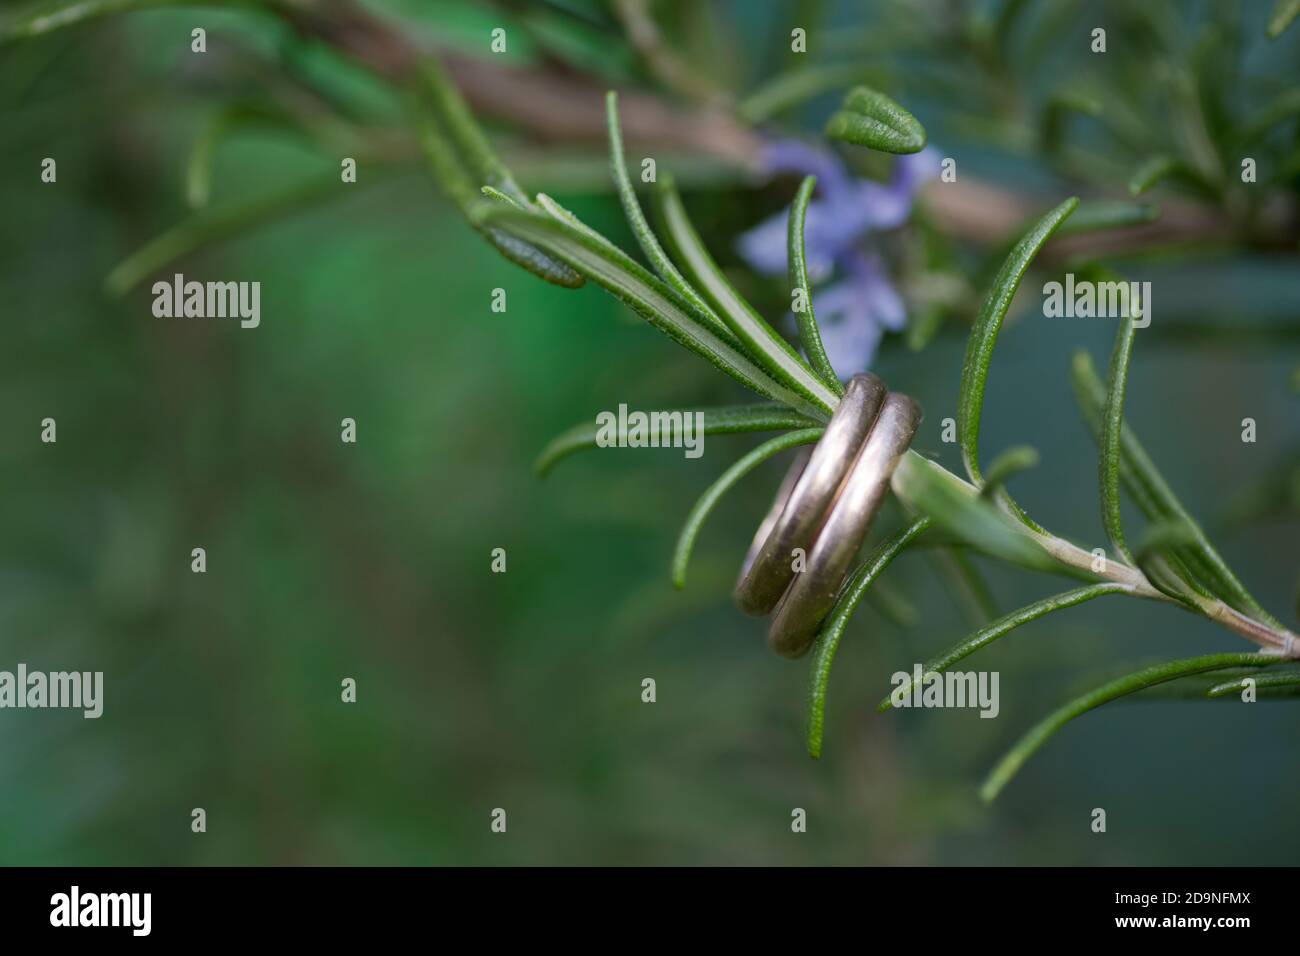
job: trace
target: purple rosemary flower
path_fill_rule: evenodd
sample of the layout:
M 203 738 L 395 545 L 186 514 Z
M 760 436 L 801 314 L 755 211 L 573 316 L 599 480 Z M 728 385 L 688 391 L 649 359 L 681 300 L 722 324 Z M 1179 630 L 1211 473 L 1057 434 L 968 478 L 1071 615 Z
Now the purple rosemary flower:
M 883 332 L 902 330 L 906 320 L 905 306 L 890 281 L 879 255 L 861 242 L 869 233 L 895 228 L 907 220 L 918 189 L 939 172 L 939 154 L 932 148 L 897 158 L 889 184 L 854 178 L 833 153 L 796 140 L 781 140 L 767 147 L 759 161 L 769 174 L 792 172 L 817 175 L 818 196 L 809 204 L 805 229 L 805 244 L 810 280 L 816 282 L 837 274 L 837 281 L 815 293 L 812 302 L 827 353 L 838 375 L 845 380 L 870 365 Z M 787 273 L 787 208 L 738 238 L 738 250 L 753 269 L 768 275 Z

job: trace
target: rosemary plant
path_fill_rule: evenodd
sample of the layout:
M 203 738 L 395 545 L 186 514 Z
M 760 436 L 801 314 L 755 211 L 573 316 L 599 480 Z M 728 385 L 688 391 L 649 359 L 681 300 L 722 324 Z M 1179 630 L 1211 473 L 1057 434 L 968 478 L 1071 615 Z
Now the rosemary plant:
M 1132 208 L 1083 204 L 1071 196 L 1033 222 L 1007 255 L 973 324 L 961 373 L 958 428 L 966 479 L 911 450 L 894 473 L 892 487 L 914 519 L 864 558 L 845 586 L 812 651 L 807 748 L 813 758 L 821 755 L 830 670 L 836 650 L 861 600 L 892 561 L 926 536 L 941 535 L 981 553 L 1039 572 L 1080 578 L 1088 583 L 1019 608 L 993 621 L 925 665 L 924 675 L 937 674 L 1030 621 L 1108 594 L 1164 602 L 1209 619 L 1259 647 L 1257 652 L 1207 655 L 1144 668 L 1071 701 L 1029 730 L 992 771 L 980 793 L 993 799 L 1023 763 L 1069 720 L 1103 704 L 1189 675 L 1262 670 L 1300 658 L 1300 640 L 1256 602 L 1176 497 L 1122 418 L 1134 332 L 1134 316 L 1122 319 L 1107 381 L 1100 381 L 1085 352 L 1075 356 L 1072 372 L 1079 404 L 1098 441 L 1102 521 L 1115 553 L 1102 557 L 1042 528 L 1019 506 L 1004 487 L 1007 479 L 1038 460 L 1032 449 L 1014 448 L 983 472 L 979 448 L 984 392 L 1003 319 L 1035 255 L 1075 215 L 1076 231 L 1111 227 L 1132 215 Z M 487 200 L 465 207 L 472 222 L 490 234 L 496 229 L 539 251 L 539 260 L 516 256 L 516 262 L 555 261 L 610 292 L 662 331 L 771 403 L 704 409 L 704 433 L 781 431 L 732 464 L 702 495 L 688 515 L 672 559 L 672 582 L 683 586 L 692 549 L 704 521 L 726 492 L 767 458 L 819 439 L 843 389 L 828 361 L 812 309 L 798 312 L 800 357 L 723 276 L 686 214 L 671 178 L 661 178 L 654 197 L 673 257 L 667 254 L 646 219 L 626 168 L 615 93 L 607 101 L 612 175 L 629 224 L 654 274 L 543 194 L 530 207 L 485 184 Z M 876 90 L 852 91 L 827 131 L 854 143 L 891 152 L 917 151 L 925 144 L 925 132 L 908 112 Z M 803 232 L 814 176 L 801 184 L 789 216 L 790 284 L 810 301 Z M 596 447 L 597 427 L 583 423 L 555 439 L 537 460 L 541 475 L 570 453 Z M 1128 545 L 1120 516 L 1121 483 L 1152 522 L 1135 550 Z M 445 103 L 456 96 L 439 73 L 430 73 L 437 94 L 425 102 Z M 1269 676 L 1269 688 L 1300 686 L 1299 670 Z M 468 122 L 468 114 L 442 109 L 439 118 L 450 123 Z M 1206 691 L 1212 697 L 1239 683 L 1239 678 Z M 466 141 L 477 135 L 466 129 L 452 138 Z M 552 267 L 533 270 L 554 282 Z
M 821 755 L 831 666 L 855 612 L 893 560 L 927 542 L 959 546 L 1036 573 L 1073 578 L 1071 587 L 991 620 L 923 666 L 924 677 L 942 672 L 1028 623 L 1104 596 L 1155 601 L 1207 619 L 1258 648 L 1175 660 L 1134 671 L 1071 700 L 1029 729 L 993 769 L 981 792 L 994 798 L 1028 759 L 1073 718 L 1105 704 L 1189 676 L 1208 675 L 1207 698 L 1230 696 L 1246 677 L 1271 694 L 1300 690 L 1300 645 L 1297 635 L 1261 606 L 1188 512 L 1123 417 L 1136 329 L 1133 315 L 1121 320 L 1108 370 L 1103 378 L 1085 352 L 1074 356 L 1069 370 L 1079 407 L 1099 446 L 1100 516 L 1112 552 L 1088 550 L 1043 527 L 1010 496 L 1008 481 L 1037 463 L 1037 451 L 1020 446 L 987 463 L 980 447 L 985 392 L 1003 321 L 1030 265 L 1053 237 L 1150 222 L 1156 214 L 1148 203 L 1066 199 L 1031 220 L 1002 256 L 971 325 L 960 380 L 957 428 L 965 476 L 956 475 L 915 451 L 908 451 L 892 474 L 891 487 L 908 515 L 904 526 L 863 555 L 822 626 L 811 655 L 807 750 Z M 660 231 L 648 221 L 627 169 L 616 94 L 606 100 L 611 176 L 646 266 L 545 194 L 530 195 L 500 159 L 442 64 L 349 3 L 235 2 L 279 15 L 300 31 L 363 61 L 406 96 L 418 143 L 431 173 L 468 222 L 509 261 L 560 287 L 596 283 L 666 335 L 757 395 L 757 403 L 703 409 L 703 433 L 776 432 L 725 470 L 692 507 L 671 558 L 671 578 L 681 588 L 700 529 L 723 496 L 758 465 L 789 449 L 818 442 L 844 392 L 813 312 L 804 223 L 818 181 L 806 176 L 793 197 L 788 223 L 789 286 L 809 306 L 797 312 L 798 348 L 785 339 L 725 277 L 691 220 L 671 177 L 661 173 L 651 195 Z M 926 131 L 910 112 L 867 82 L 871 73 L 851 64 L 787 76 L 740 103 L 738 114 L 754 123 L 824 90 L 852 86 L 824 133 L 856 148 L 897 155 L 917 153 L 927 142 Z M 296 193 L 226 213 L 205 213 L 156 239 L 112 272 L 107 287 L 119 295 L 191 249 L 315 200 L 329 189 L 313 181 Z M 98 13 L 165 4 L 157 0 L 40 0 L 0 15 L 0 42 L 41 34 Z M 1226 194 L 1222 171 L 1179 155 L 1145 157 L 1127 181 L 1135 198 L 1166 179 L 1221 199 Z M 1064 90 L 1048 103 L 1041 145 L 1045 155 L 1066 166 L 1075 158 L 1064 142 L 1071 115 L 1099 115 L 1097 96 Z M 1004 78 L 992 37 L 1007 36 L 1023 3 L 1008 3 L 996 31 L 962 34 L 958 48 L 995 79 Z M 570 454 L 597 446 L 598 427 L 586 422 L 555 438 L 536 461 L 539 475 Z M 1251 143 L 1299 111 L 1294 89 L 1234 130 L 1238 141 Z M 189 198 L 198 207 L 207 201 L 212 132 L 197 147 L 189 178 Z M 1150 521 L 1143 533 L 1124 526 L 1120 504 L 1125 493 Z M 1281 34 L 1297 8 L 1281 2 L 1269 33 Z M 1142 131 L 1124 127 L 1123 113 L 1114 136 L 1140 144 Z M 1105 265 L 1094 258 L 1078 269 L 1106 277 Z M 222 114 L 223 125 L 247 118 L 237 111 Z M 1007 102 L 1008 123 L 1020 105 Z

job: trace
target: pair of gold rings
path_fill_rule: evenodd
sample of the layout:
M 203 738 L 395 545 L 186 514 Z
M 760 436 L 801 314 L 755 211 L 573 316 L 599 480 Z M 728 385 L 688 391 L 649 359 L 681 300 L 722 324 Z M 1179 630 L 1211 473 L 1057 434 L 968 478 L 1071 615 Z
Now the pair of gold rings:
M 875 515 L 887 493 L 892 473 L 909 446 L 923 416 L 919 405 L 908 396 L 888 391 L 879 378 L 866 372 L 852 378 L 821 439 L 810 449 L 803 449 L 786 476 L 747 553 L 734 593 L 737 604 L 744 612 L 763 617 L 775 610 L 768 643 L 780 655 L 796 659 L 807 651 L 836 600 Z

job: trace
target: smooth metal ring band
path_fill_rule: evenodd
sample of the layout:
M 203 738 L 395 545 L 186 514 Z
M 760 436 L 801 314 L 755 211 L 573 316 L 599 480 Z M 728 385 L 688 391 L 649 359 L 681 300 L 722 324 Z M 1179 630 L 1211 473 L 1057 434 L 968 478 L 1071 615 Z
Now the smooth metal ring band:
M 887 389 L 877 376 L 866 373 L 852 377 L 825 431 L 808 458 L 802 455 L 787 475 L 769 513 L 760 526 L 748 552 L 733 594 L 738 605 L 744 612 L 763 617 L 775 608 L 795 576 L 792 559 L 795 548 L 807 552 L 841 490 L 851 467 L 886 399 Z
M 868 437 L 862 445 L 832 507 L 808 552 L 806 568 L 794 578 L 777 609 L 768 637 L 769 645 L 780 655 L 793 658 L 803 655 L 814 641 L 821 624 L 834 605 L 852 563 L 887 492 L 893 471 L 910 444 L 923 416 L 919 405 L 907 395 L 889 393 Z
M 795 485 L 808 463 L 813 451 L 813 446 L 801 446 L 779 487 L 772 504 L 759 526 L 743 561 L 736 588 L 736 601 L 740 603 L 739 591 L 759 553 L 785 509 L 788 500 Z

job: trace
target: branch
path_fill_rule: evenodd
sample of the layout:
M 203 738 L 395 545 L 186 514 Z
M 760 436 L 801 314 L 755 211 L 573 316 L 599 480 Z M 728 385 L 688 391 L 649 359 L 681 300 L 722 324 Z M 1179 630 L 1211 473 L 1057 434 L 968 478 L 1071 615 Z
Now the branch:
M 351 0 L 340 0 L 318 7 L 281 6 L 278 12 L 304 36 L 322 41 L 387 79 L 404 84 L 413 74 L 421 59 L 436 52 L 472 109 L 508 122 L 546 141 L 602 142 L 606 133 L 603 84 L 543 68 L 504 66 L 462 53 L 421 48 L 396 25 L 355 5 Z M 624 132 L 628 139 L 667 151 L 681 149 L 724 160 L 747 170 L 755 170 L 762 137 L 719 108 L 679 108 L 653 95 L 634 92 L 622 94 L 620 101 Z

